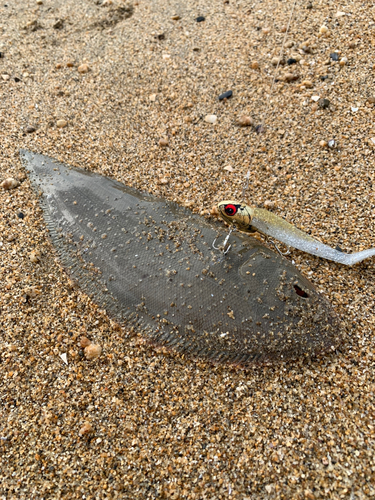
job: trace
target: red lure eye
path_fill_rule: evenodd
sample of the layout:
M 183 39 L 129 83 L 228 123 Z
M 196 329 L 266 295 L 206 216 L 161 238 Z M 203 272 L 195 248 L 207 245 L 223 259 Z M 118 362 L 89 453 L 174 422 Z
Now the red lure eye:
M 235 215 L 237 211 L 237 209 L 234 205 L 230 204 L 229 204 L 225 206 L 224 210 L 226 214 L 226 215 L 231 216 Z

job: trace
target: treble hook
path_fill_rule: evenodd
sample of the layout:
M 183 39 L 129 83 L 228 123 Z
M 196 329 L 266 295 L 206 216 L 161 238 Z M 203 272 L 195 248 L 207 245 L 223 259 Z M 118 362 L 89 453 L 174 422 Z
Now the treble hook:
M 215 243 L 217 239 L 217 236 L 215 239 L 212 244 L 212 248 L 213 248 L 216 250 L 220 250 L 225 255 L 227 254 L 231 247 L 231 245 L 230 245 L 226 248 L 228 241 L 232 232 L 236 230 L 236 226 L 232 226 L 229 231 L 225 239 L 222 247 L 215 247 Z

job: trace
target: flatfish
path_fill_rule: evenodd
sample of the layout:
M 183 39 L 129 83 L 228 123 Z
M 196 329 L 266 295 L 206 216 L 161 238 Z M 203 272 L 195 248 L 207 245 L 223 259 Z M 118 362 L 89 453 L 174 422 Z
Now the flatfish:
M 46 156 L 21 150 L 21 156 L 35 190 L 40 194 L 40 202 L 51 239 L 63 267 L 87 294 L 121 325 L 136 325 L 146 340 L 199 359 L 209 360 L 215 363 L 230 363 L 245 367 L 257 362 L 268 362 L 312 355 L 335 348 L 341 340 L 340 322 L 329 303 L 290 262 L 247 235 L 236 233 L 231 236 L 231 247 L 226 255 L 212 248 L 212 243 L 217 236 L 225 238 L 226 229 L 222 224 L 210 222 L 175 203 L 136 190 L 112 179 L 81 169 L 68 166 Z

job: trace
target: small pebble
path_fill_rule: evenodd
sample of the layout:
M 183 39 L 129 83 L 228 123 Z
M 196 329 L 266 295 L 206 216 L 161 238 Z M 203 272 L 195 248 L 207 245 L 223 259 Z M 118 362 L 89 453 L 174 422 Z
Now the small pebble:
M 85 347 L 84 352 L 86 359 L 91 360 L 98 358 L 101 355 L 102 351 L 102 347 L 96 344 L 92 344 L 92 343 Z
M 287 58 L 287 63 L 288 65 L 292 65 L 297 63 L 297 60 L 294 58 L 289 58 L 288 60 Z
M 233 93 L 230 89 L 229 91 L 227 91 L 221 94 L 218 98 L 219 100 L 223 100 L 231 97 Z
M 65 65 L 70 68 L 74 67 L 74 62 L 70 61 Z
M 260 65 L 259 67 L 259 62 L 257 61 L 253 61 L 250 66 L 251 66 L 252 69 L 259 69 Z
M 339 64 L 341 66 L 345 66 L 347 64 L 348 60 L 346 57 L 344 57 L 340 59 Z
M 332 138 L 332 140 L 328 141 L 328 147 L 332 148 L 335 147 L 335 142 Z
M 334 61 L 338 61 L 339 59 L 339 54 L 335 52 L 330 54 L 330 58 Z
M 324 35 L 328 36 L 329 34 L 329 29 L 326 27 L 328 26 L 322 25 L 319 30 L 320 35 Z
M 229 166 L 224 167 L 224 170 L 231 172 L 235 171 L 234 170 L 233 167 L 229 165 Z
M 211 124 L 215 124 L 217 120 L 217 116 L 215 115 L 206 115 L 204 119 L 205 121 L 206 122 Z
M 250 116 L 242 115 L 237 119 L 237 124 L 242 127 L 252 126 L 254 125 L 254 121 L 253 120 Z
M 303 86 L 304 84 L 305 88 L 311 88 L 313 87 L 313 83 L 309 80 L 304 80 L 302 83 Z
M 18 212 L 20 213 L 17 213 L 17 217 L 23 220 L 25 216 L 24 215 L 22 212 Z
M 40 257 L 38 253 L 36 251 L 33 251 L 29 254 L 29 258 L 31 262 L 36 263 L 40 261 Z
M 54 23 L 53 28 L 59 30 L 63 28 L 64 26 L 64 21 L 63 19 L 59 19 Z
M 0 185 L 2 189 L 7 190 L 13 189 L 19 186 L 19 182 L 16 179 L 12 178 L 8 178 L 3 181 L 2 181 Z
M 83 349 L 84 348 L 92 344 L 91 339 L 90 341 L 87 337 L 83 336 L 84 337 L 81 337 L 80 341 L 80 345 Z
M 79 435 L 83 436 L 88 434 L 92 433 L 94 429 L 91 423 L 87 421 L 84 423 L 79 431 Z
M 84 74 L 90 71 L 88 70 L 90 69 L 88 65 L 86 64 L 81 64 L 77 69 L 79 73 Z
M 68 122 L 66 120 L 62 119 L 58 120 L 57 119 L 56 125 L 58 128 L 62 128 L 66 127 Z
M 274 202 L 270 200 L 266 200 L 264 203 L 265 208 L 268 209 L 274 208 L 275 204 Z
M 169 144 L 169 142 L 167 138 L 161 138 L 159 141 L 159 146 L 163 147 L 167 147 Z
M 319 101 L 320 97 L 321 96 L 311 96 L 311 100 L 315 101 L 315 102 Z
M 32 126 L 28 126 L 25 131 L 27 132 L 25 133 L 30 133 L 28 134 L 35 132 L 36 130 L 36 128 Z
M 367 99 L 367 100 L 369 103 L 374 104 L 375 102 L 375 95 L 374 97 L 372 96 Z
M 290 73 L 286 73 L 284 76 L 284 81 L 288 82 L 292 82 L 297 80 L 299 77 L 300 76 Z
M 320 146 L 324 148 L 328 146 L 328 145 L 327 141 L 323 140 L 322 139 L 319 143 Z
M 196 22 L 199 22 L 197 23 L 205 21 L 205 17 L 201 16 L 200 16 L 196 18 Z
M 178 15 L 175 15 L 171 17 L 171 19 L 176 21 L 181 19 L 182 18 Z
M 327 109 L 330 105 L 330 101 L 329 100 L 325 98 L 321 98 L 318 102 L 319 107 L 323 109 Z
M 274 66 L 278 66 L 276 65 L 282 64 L 284 63 L 283 59 L 280 57 L 274 57 L 273 59 L 272 57 L 271 64 Z
M 11 77 L 7 74 L 3 74 L 2 77 L 2 78 L 4 81 L 8 81 L 10 78 Z

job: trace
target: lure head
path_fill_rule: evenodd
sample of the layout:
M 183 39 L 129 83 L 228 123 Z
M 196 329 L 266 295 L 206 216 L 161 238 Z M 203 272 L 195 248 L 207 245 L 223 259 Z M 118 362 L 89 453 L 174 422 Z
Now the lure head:
M 253 216 L 253 209 L 247 205 L 234 200 L 225 200 L 220 202 L 217 206 L 219 213 L 223 219 L 231 225 L 235 225 L 238 230 L 245 232 L 253 232 L 251 224 Z

